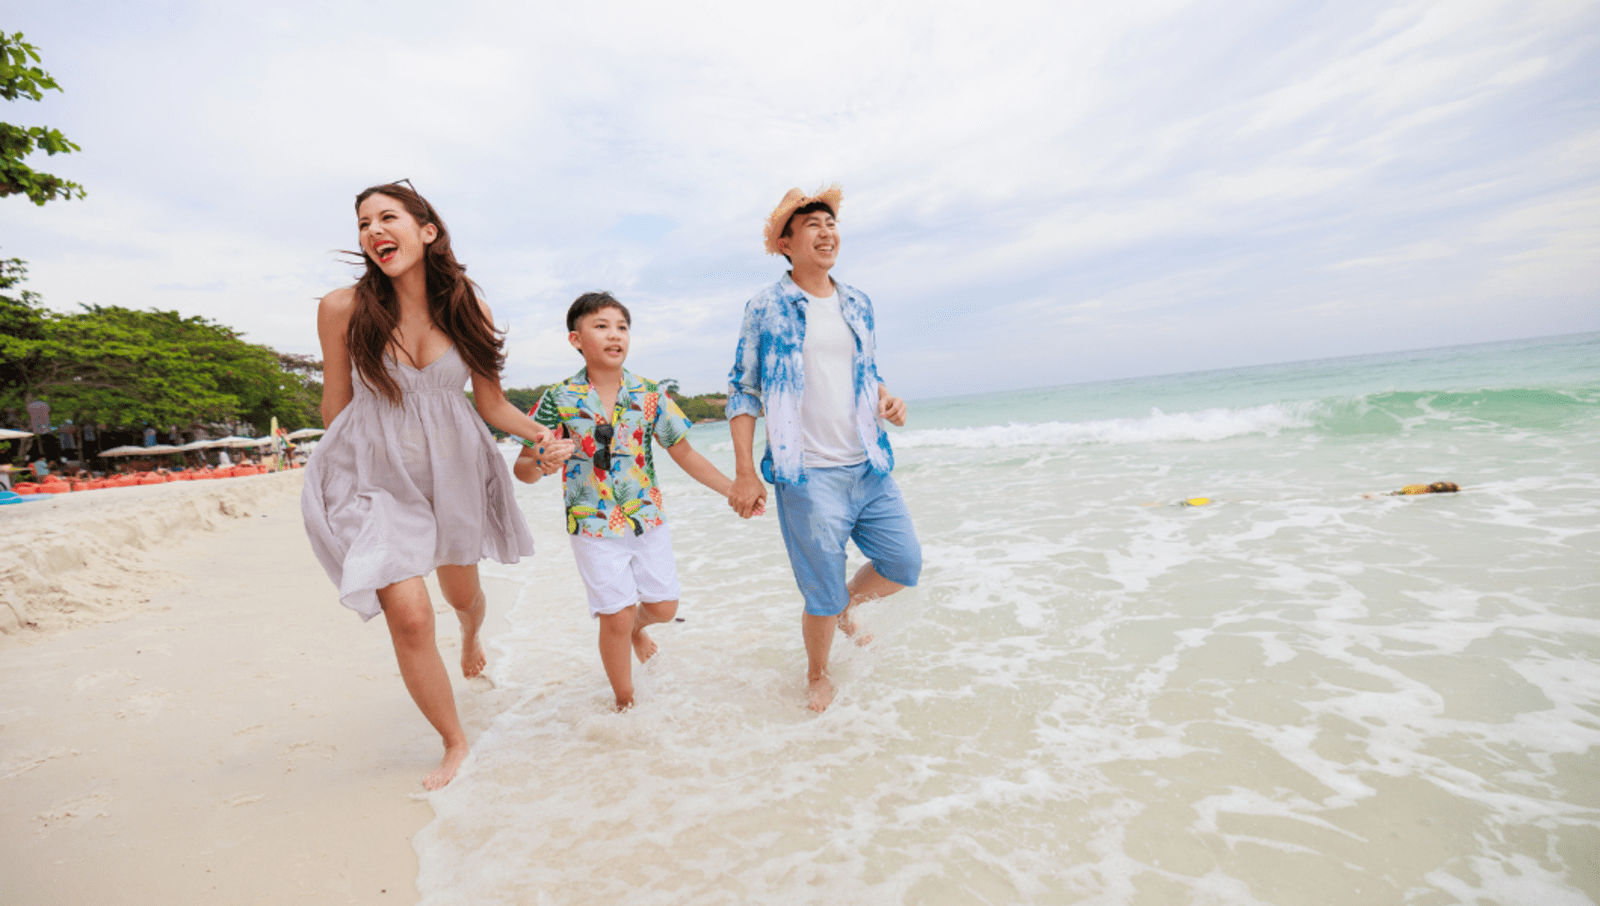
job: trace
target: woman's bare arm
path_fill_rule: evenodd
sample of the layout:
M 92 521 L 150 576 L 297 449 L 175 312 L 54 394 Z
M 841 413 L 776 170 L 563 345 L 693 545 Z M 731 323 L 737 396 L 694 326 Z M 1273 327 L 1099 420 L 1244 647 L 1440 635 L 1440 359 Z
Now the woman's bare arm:
M 323 390 L 320 412 L 326 429 L 353 399 L 350 356 L 347 346 L 347 331 L 355 299 L 354 289 L 348 287 L 334 291 L 323 297 L 318 308 L 318 333 L 323 355 Z

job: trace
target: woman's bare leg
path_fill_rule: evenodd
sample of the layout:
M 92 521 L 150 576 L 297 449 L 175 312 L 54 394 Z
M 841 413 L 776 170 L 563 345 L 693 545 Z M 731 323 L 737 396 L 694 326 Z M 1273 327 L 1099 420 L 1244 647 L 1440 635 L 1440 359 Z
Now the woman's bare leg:
M 486 598 L 482 590 L 477 564 L 467 566 L 440 566 L 436 573 L 444 597 L 456 612 L 462 631 L 462 673 L 469 679 L 481 674 L 486 665 L 486 658 L 481 639 L 481 631 L 486 615 Z
M 405 685 L 424 716 L 441 736 L 445 747 L 445 755 L 439 766 L 424 778 L 424 786 L 431 790 L 441 788 L 452 780 L 468 753 L 467 739 L 460 724 L 450 680 L 437 647 L 432 606 L 422 577 L 414 577 L 377 590 L 377 595 L 384 613 Z

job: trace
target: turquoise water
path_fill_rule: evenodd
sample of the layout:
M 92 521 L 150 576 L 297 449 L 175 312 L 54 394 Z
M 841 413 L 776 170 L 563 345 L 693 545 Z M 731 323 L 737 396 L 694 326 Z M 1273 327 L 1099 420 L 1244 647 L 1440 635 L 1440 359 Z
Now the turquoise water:
M 798 599 L 773 519 L 739 522 L 717 498 L 662 461 L 688 622 L 658 632 L 663 652 L 639 677 L 639 706 L 615 716 L 560 523 L 555 484 L 520 488 L 541 555 L 486 572 L 525 583 L 509 632 L 495 638 L 494 680 L 520 697 L 483 735 L 463 776 L 432 799 L 439 817 L 417 838 L 425 902 L 882 904 L 1055 903 L 1592 903 L 1600 890 L 1600 335 L 1585 335 L 913 402 L 909 427 L 896 431 L 897 473 L 924 542 L 926 567 L 920 587 L 866 608 L 873 646 L 835 646 L 839 700 L 821 717 L 804 710 Z M 731 462 L 725 427 L 697 426 L 691 440 L 726 469 Z M 1370 494 L 1445 478 L 1464 492 L 1407 499 Z

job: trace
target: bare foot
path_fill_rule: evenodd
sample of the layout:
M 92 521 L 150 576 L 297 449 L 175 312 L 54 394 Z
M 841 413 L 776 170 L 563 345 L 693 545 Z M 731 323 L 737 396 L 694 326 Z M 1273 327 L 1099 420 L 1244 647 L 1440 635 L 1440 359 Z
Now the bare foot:
M 486 666 L 486 656 L 479 635 L 486 616 L 486 598 L 481 590 L 473 604 L 469 609 L 456 611 L 462 630 L 462 659 L 461 664 L 464 677 L 469 679 L 479 676 Z
M 423 783 L 424 787 L 429 790 L 438 790 L 452 781 L 470 751 L 467 745 L 464 743 L 457 746 L 447 748 L 443 759 L 438 767 L 424 778 Z
M 866 646 L 875 640 L 873 636 L 865 630 L 856 616 L 854 607 L 849 607 L 838 616 L 838 624 L 841 631 L 859 646 Z
M 641 625 L 632 632 L 632 643 L 636 656 L 641 663 L 646 662 L 658 652 L 658 646 Z
M 831 704 L 834 696 L 834 688 L 829 678 L 825 674 L 820 678 L 809 680 L 808 686 L 808 708 L 814 712 L 821 713 Z

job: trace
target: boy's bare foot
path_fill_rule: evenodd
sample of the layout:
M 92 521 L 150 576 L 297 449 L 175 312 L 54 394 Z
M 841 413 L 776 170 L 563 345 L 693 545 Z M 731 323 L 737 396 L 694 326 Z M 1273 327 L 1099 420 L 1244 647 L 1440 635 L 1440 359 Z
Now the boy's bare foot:
M 479 635 L 486 617 L 486 596 L 480 591 L 473 605 L 469 609 L 456 611 L 462 630 L 462 659 L 461 664 L 464 677 L 469 679 L 479 676 L 486 666 L 486 656 Z
M 463 743 L 457 746 L 447 747 L 444 757 L 439 766 L 424 778 L 423 783 L 424 787 L 429 790 L 438 790 L 452 781 L 469 752 L 469 747 Z
M 814 712 L 821 713 L 831 704 L 834 696 L 834 688 L 829 678 L 825 674 L 819 678 L 809 680 L 808 687 L 808 708 Z
M 642 626 L 634 630 L 632 634 L 632 643 L 635 654 L 641 663 L 646 662 L 658 652 L 658 645 L 649 635 Z
M 838 624 L 841 631 L 859 646 L 867 646 L 875 639 L 870 633 L 865 631 L 863 626 L 857 618 L 855 612 L 856 608 L 852 606 L 841 613 L 838 618 Z

